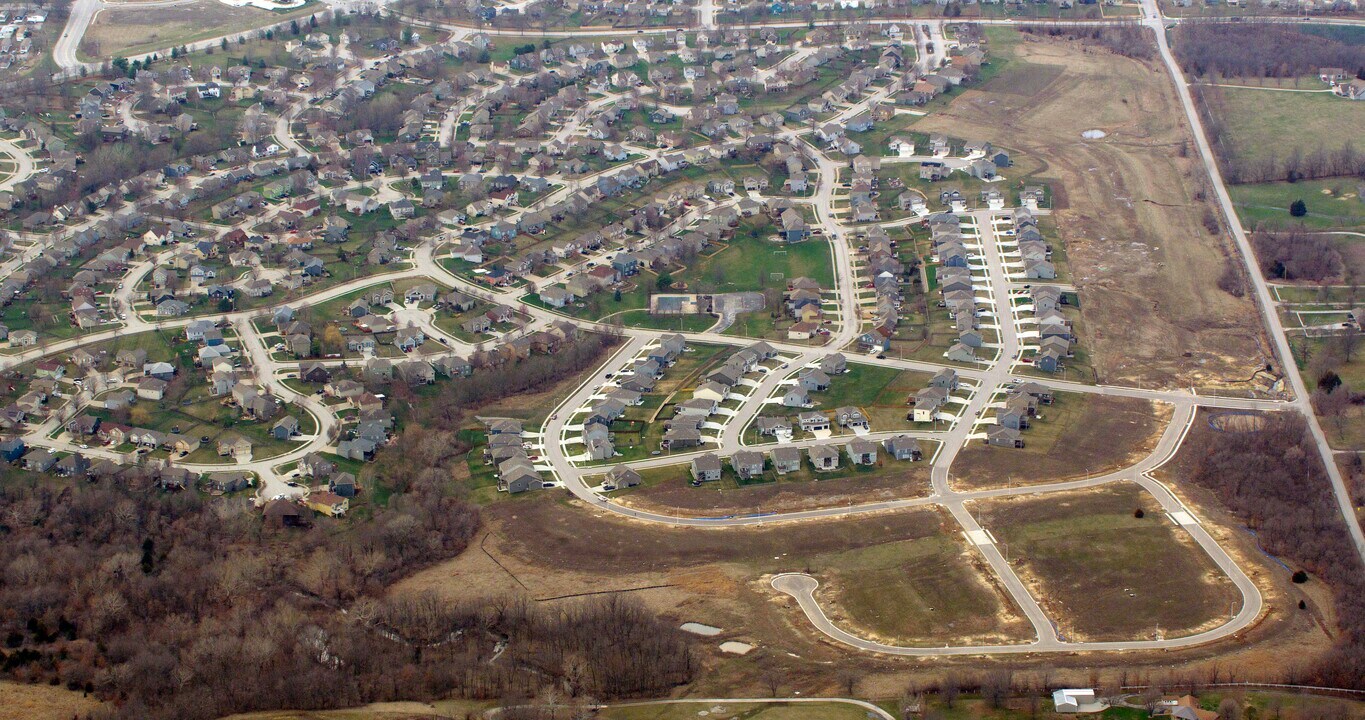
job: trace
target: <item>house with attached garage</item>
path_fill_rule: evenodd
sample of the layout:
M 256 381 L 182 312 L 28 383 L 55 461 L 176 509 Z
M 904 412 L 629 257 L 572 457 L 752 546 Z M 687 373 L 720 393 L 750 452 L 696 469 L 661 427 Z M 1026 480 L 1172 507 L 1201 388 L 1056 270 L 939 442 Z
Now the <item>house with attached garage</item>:
M 723 468 L 720 458 L 713 453 L 706 453 L 692 460 L 690 467 L 691 473 L 696 482 L 711 482 L 720 480 Z
M 800 470 L 802 461 L 800 450 L 794 447 L 785 446 L 772 449 L 770 453 L 773 463 L 774 470 L 779 474 L 786 474 Z
M 810 461 L 815 470 L 820 471 L 827 471 L 837 469 L 839 465 L 840 454 L 837 448 L 826 445 L 817 445 L 809 448 L 807 452 Z
M 852 465 L 876 465 L 878 458 L 878 444 L 872 441 L 861 438 L 855 438 L 846 445 L 846 451 Z
M 784 394 L 781 400 L 781 404 L 786 407 L 802 407 L 804 408 L 813 407 L 808 391 L 799 386 L 794 386 L 788 392 Z
M 642 481 L 641 476 L 633 469 L 625 465 L 617 465 L 607 472 L 603 485 L 603 490 L 621 489 L 639 486 Z
M 760 416 L 755 421 L 755 426 L 761 436 L 790 435 L 792 431 L 792 424 L 789 418 Z
M 761 476 L 765 468 L 765 458 L 762 453 L 750 450 L 743 450 L 735 453 L 731 458 L 731 466 L 739 477 L 743 479 L 749 479 Z
M 830 420 L 824 413 L 816 412 L 803 412 L 798 415 L 798 423 L 803 431 L 809 432 L 826 431 L 830 430 Z
M 865 431 L 869 429 L 869 424 L 868 420 L 862 411 L 856 407 L 848 406 L 838 408 L 835 412 L 835 420 L 838 425 L 854 431 Z
M 999 426 L 989 428 L 987 435 L 987 443 L 992 446 L 1014 448 L 1024 448 L 1024 442 L 1018 429 Z
M 914 406 L 908 419 L 917 422 L 933 422 L 945 404 L 949 394 L 945 388 L 937 387 L 927 387 L 917 392 L 914 398 Z
M 905 460 L 916 461 L 922 458 L 922 451 L 917 439 L 902 435 L 886 439 L 883 444 L 885 449 L 890 456 L 897 460 Z

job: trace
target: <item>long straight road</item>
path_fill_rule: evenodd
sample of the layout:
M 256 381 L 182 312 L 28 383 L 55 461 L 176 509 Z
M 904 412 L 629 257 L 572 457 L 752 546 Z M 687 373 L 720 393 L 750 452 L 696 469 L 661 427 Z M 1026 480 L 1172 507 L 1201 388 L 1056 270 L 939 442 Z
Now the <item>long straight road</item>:
M 1277 352 L 1284 375 L 1293 390 L 1293 407 L 1303 414 L 1313 435 L 1339 507 L 1359 556 L 1365 563 L 1365 539 L 1350 492 L 1336 463 L 1335 456 L 1311 405 L 1309 392 L 1296 366 L 1286 333 L 1279 318 L 1273 296 L 1256 260 L 1256 256 L 1234 207 L 1209 142 L 1207 132 L 1196 108 L 1188 84 L 1171 50 L 1165 30 L 1166 23 L 1155 0 L 1141 0 L 1145 25 L 1152 29 L 1164 64 L 1172 80 L 1193 133 L 1201 159 L 1208 174 L 1219 206 L 1238 247 L 1246 274 L 1253 286 L 1266 331 Z

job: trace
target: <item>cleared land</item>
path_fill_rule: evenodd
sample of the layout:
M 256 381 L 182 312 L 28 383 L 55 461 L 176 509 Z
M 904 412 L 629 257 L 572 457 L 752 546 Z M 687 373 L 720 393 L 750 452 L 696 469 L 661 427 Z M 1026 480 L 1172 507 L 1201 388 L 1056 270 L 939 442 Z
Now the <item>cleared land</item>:
M 1053 404 L 1040 406 L 1041 418 L 1034 418 L 1030 427 L 1022 432 L 1025 443 L 1023 450 L 987 446 L 981 441 L 971 443 L 959 453 L 952 468 L 951 480 L 954 487 L 972 489 L 1017 484 L 1056 482 L 1076 477 L 1099 474 L 1130 465 L 1151 452 L 1164 428 L 1164 419 L 1170 411 L 1146 400 L 1065 393 L 1058 393 Z
M 809 558 L 843 549 L 863 547 L 900 540 L 928 537 L 938 533 L 942 521 L 933 510 L 917 510 L 854 520 L 778 525 L 756 529 L 715 529 L 647 527 L 628 520 L 587 514 L 576 502 L 555 502 L 565 496 L 557 491 L 546 491 L 534 502 L 495 505 L 487 509 L 487 518 L 496 523 L 502 551 L 527 561 L 564 570 L 607 574 L 637 572 L 657 568 L 678 568 L 718 562 L 738 563 L 766 573 L 800 568 Z
M 1221 87 L 1223 106 L 1219 111 L 1225 131 L 1230 137 L 1238 157 L 1253 162 L 1274 159 L 1282 160 L 1297 152 L 1307 155 L 1320 148 L 1333 152 L 1349 142 L 1359 148 L 1365 144 L 1365 109 L 1355 102 L 1324 92 L 1291 92 L 1272 89 Z M 1304 88 L 1326 89 L 1325 85 L 1314 78 Z M 1238 84 L 1236 79 L 1225 81 L 1230 84 Z
M 1189 635 L 1225 621 L 1239 599 L 1231 583 L 1193 541 L 1164 515 L 1155 501 L 1138 486 L 1124 483 L 1083 491 L 1055 494 L 1037 498 L 1020 497 L 978 504 L 972 508 L 1000 544 L 1007 547 L 1010 560 L 1067 639 L 1118 640 Z M 1137 508 L 1144 510 L 1144 518 L 1135 517 Z
M 1228 268 L 1232 249 L 1223 238 L 1209 234 L 1200 223 L 1209 206 L 1192 198 L 1192 174 L 1200 171 L 1193 159 L 1179 156 L 1190 136 L 1181 109 L 1164 71 L 1156 65 L 1057 40 L 1023 37 L 1009 28 L 988 29 L 991 56 L 1050 68 L 1037 74 L 1062 72 L 1032 95 L 968 89 L 944 110 L 925 117 L 914 129 L 988 141 L 1048 160 L 1048 167 L 1037 179 L 1051 183 L 1060 233 L 1083 304 L 1083 315 L 1091 332 L 1081 342 L 1090 347 L 1100 382 L 1142 382 L 1148 386 L 1242 387 L 1267 357 L 1254 303 L 1220 290 L 1214 281 Z M 1108 137 L 1097 141 L 1083 141 L 1082 131 L 1102 128 Z M 1012 190 L 1019 179 L 1004 171 Z
M 817 593 L 822 607 L 836 623 L 861 636 L 893 643 L 915 644 L 1024 642 L 1032 637 L 1031 629 L 1007 597 L 988 581 L 990 569 L 979 566 L 979 559 L 955 533 L 916 540 L 896 542 L 816 558 L 817 575 L 823 584 Z
M 134 6 L 107 8 L 99 13 L 89 27 L 80 45 L 82 59 L 106 58 L 139 54 L 237 32 L 244 32 L 297 17 L 306 16 L 318 8 L 314 3 L 286 13 L 268 11 L 248 6 L 235 7 L 213 0 L 200 0 L 182 5 L 142 8 Z

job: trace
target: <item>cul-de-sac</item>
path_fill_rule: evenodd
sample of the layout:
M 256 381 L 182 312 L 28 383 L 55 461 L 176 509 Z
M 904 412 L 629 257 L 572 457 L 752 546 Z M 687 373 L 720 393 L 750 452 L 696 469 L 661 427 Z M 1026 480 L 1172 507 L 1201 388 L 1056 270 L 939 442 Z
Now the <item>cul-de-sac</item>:
M 1344 720 L 1365 716 L 1365 12 L 1350 0 L 5 0 L 0 18 L 0 719 L 464 720 L 1063 720 Z

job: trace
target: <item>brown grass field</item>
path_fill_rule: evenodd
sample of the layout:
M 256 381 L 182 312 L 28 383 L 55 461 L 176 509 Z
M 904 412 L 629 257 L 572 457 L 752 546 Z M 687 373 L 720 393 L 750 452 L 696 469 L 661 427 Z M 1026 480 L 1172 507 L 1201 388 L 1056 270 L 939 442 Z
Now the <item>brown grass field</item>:
M 1145 491 L 1135 484 L 1122 483 L 1081 491 L 997 500 L 978 504 L 972 508 L 1002 546 L 1007 546 L 1011 562 L 1068 639 L 1121 640 L 1184 636 L 1224 623 L 1240 599 L 1232 585 L 1188 535 L 1173 524 Z M 1144 518 L 1134 517 L 1137 508 L 1144 509 Z
M 1242 387 L 1267 357 L 1262 330 L 1253 302 L 1221 291 L 1215 282 L 1227 266 L 1232 244 L 1205 231 L 1200 221 L 1209 205 L 1194 198 L 1196 160 L 1179 156 L 1191 133 L 1165 72 L 1157 63 L 1134 60 L 1064 41 L 1021 36 L 1009 30 L 991 31 L 990 56 L 1007 58 L 1014 65 L 1001 73 L 1027 74 L 1033 66 L 1051 82 L 1016 82 L 1034 93 L 969 90 L 953 100 L 948 110 L 929 114 L 913 129 L 988 140 L 1046 160 L 1048 167 L 1035 179 L 1050 182 L 1056 194 L 1056 215 L 1089 332 L 1080 342 L 1090 350 L 1100 382 L 1176 387 Z M 1109 135 L 1101 140 L 1082 140 L 1082 131 L 1101 128 Z
M 0 720 L 69 720 L 95 711 L 103 706 L 101 702 L 80 692 L 69 691 L 64 688 L 45 685 L 32 685 L 0 680 Z
M 901 541 L 817 557 L 817 576 L 823 584 L 817 592 L 822 608 L 838 625 L 858 635 L 892 644 L 929 645 L 969 642 L 978 644 L 1024 642 L 1032 639 L 1033 631 L 1009 598 L 992 581 L 991 571 L 956 532 L 915 540 Z
M 236 32 L 244 32 L 297 17 L 305 17 L 319 8 L 311 4 L 290 13 L 277 13 L 248 6 L 234 7 L 212 0 L 198 0 L 186 4 L 161 7 L 108 7 L 98 14 L 89 27 L 78 50 L 84 58 L 127 56 L 147 52 Z
M 1045 483 L 1107 472 L 1130 465 L 1152 452 L 1164 428 L 1170 409 L 1142 399 L 1071 393 L 1057 393 L 1053 406 L 1040 406 L 1041 418 L 1035 418 L 1030 428 L 1023 431 L 1025 447 L 1021 449 L 990 447 L 982 441 L 971 443 L 960 452 L 951 468 L 951 481 L 954 488 L 977 489 L 1015 484 Z

